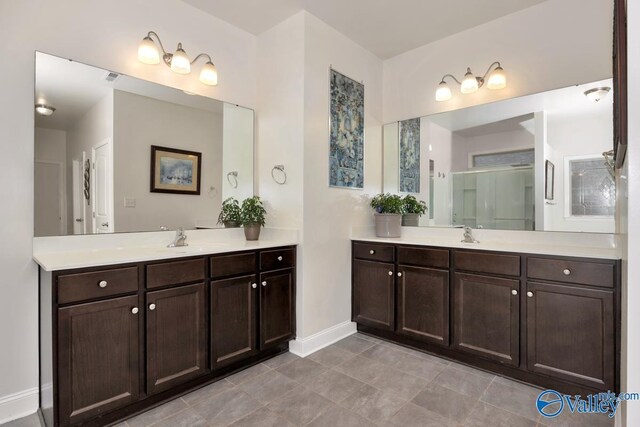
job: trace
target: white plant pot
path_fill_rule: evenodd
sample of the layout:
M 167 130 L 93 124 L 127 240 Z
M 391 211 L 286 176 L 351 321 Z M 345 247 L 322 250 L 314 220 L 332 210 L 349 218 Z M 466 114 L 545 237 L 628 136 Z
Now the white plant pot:
M 387 238 L 400 237 L 401 233 L 402 215 L 398 214 L 374 213 L 375 225 L 375 232 L 377 237 L 383 237 Z
M 411 226 L 415 227 L 419 226 L 419 222 L 420 214 L 414 213 L 406 213 L 408 214 L 403 214 L 402 219 L 402 226 Z

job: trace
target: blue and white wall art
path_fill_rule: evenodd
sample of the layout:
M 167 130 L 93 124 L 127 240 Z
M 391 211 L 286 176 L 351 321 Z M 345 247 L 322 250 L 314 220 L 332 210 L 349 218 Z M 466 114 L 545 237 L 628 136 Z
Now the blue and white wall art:
M 329 185 L 335 187 L 342 187 L 362 189 L 364 185 L 364 85 L 330 69 L 330 135 L 329 172 Z
M 400 175 L 399 180 L 399 191 L 409 193 L 420 193 L 420 118 L 399 121 L 399 171 Z

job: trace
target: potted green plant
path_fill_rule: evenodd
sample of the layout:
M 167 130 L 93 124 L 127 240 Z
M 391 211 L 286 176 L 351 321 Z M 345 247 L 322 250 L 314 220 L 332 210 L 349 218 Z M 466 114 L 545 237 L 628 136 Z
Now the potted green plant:
M 258 240 L 260 233 L 261 227 L 265 225 L 265 221 L 266 211 L 259 196 L 255 196 L 246 199 L 242 202 L 241 209 L 241 221 L 243 226 L 246 239 L 250 241 Z
M 402 226 L 419 226 L 419 217 L 424 214 L 427 210 L 427 206 L 425 202 L 421 200 L 418 200 L 415 196 L 411 195 L 406 195 L 403 199 L 404 208 L 404 212 L 402 218 Z
M 240 227 L 242 219 L 241 218 L 241 210 L 239 202 L 234 197 L 230 197 L 223 201 L 222 205 L 222 209 L 219 215 L 218 220 L 218 224 L 224 224 L 224 228 L 235 228 Z
M 404 206 L 402 198 L 398 195 L 386 193 L 382 193 L 375 196 L 371 201 L 370 206 L 374 209 L 375 231 L 377 237 L 400 237 L 401 233 L 401 229 L 402 215 L 404 211 Z

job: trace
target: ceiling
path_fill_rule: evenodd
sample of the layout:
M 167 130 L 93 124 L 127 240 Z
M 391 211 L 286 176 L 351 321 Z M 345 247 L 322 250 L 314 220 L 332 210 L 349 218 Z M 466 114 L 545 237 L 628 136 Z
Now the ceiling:
M 62 58 L 38 52 L 36 56 L 36 68 L 35 103 L 48 105 L 57 109 L 52 116 L 42 116 L 35 113 L 35 121 L 36 127 L 61 130 L 69 130 L 99 101 L 116 89 L 167 102 L 214 113 L 222 114 L 223 102 L 206 97 L 194 96 L 180 90 L 121 74 L 114 73 L 117 78 L 112 82 L 105 80 L 110 71 Z
M 386 59 L 440 39 L 543 2 L 544 0 L 449 0 L 445 1 L 423 0 L 224 0 L 183 0 L 183 1 L 249 32 L 257 35 L 279 23 L 302 10 L 306 10 L 382 59 Z

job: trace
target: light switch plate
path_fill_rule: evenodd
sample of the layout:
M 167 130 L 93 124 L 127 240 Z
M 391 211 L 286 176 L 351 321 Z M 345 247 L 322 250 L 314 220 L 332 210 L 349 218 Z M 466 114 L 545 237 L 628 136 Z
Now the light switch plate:
M 125 197 L 124 200 L 124 207 L 127 208 L 135 208 L 136 206 L 136 199 L 131 197 Z

